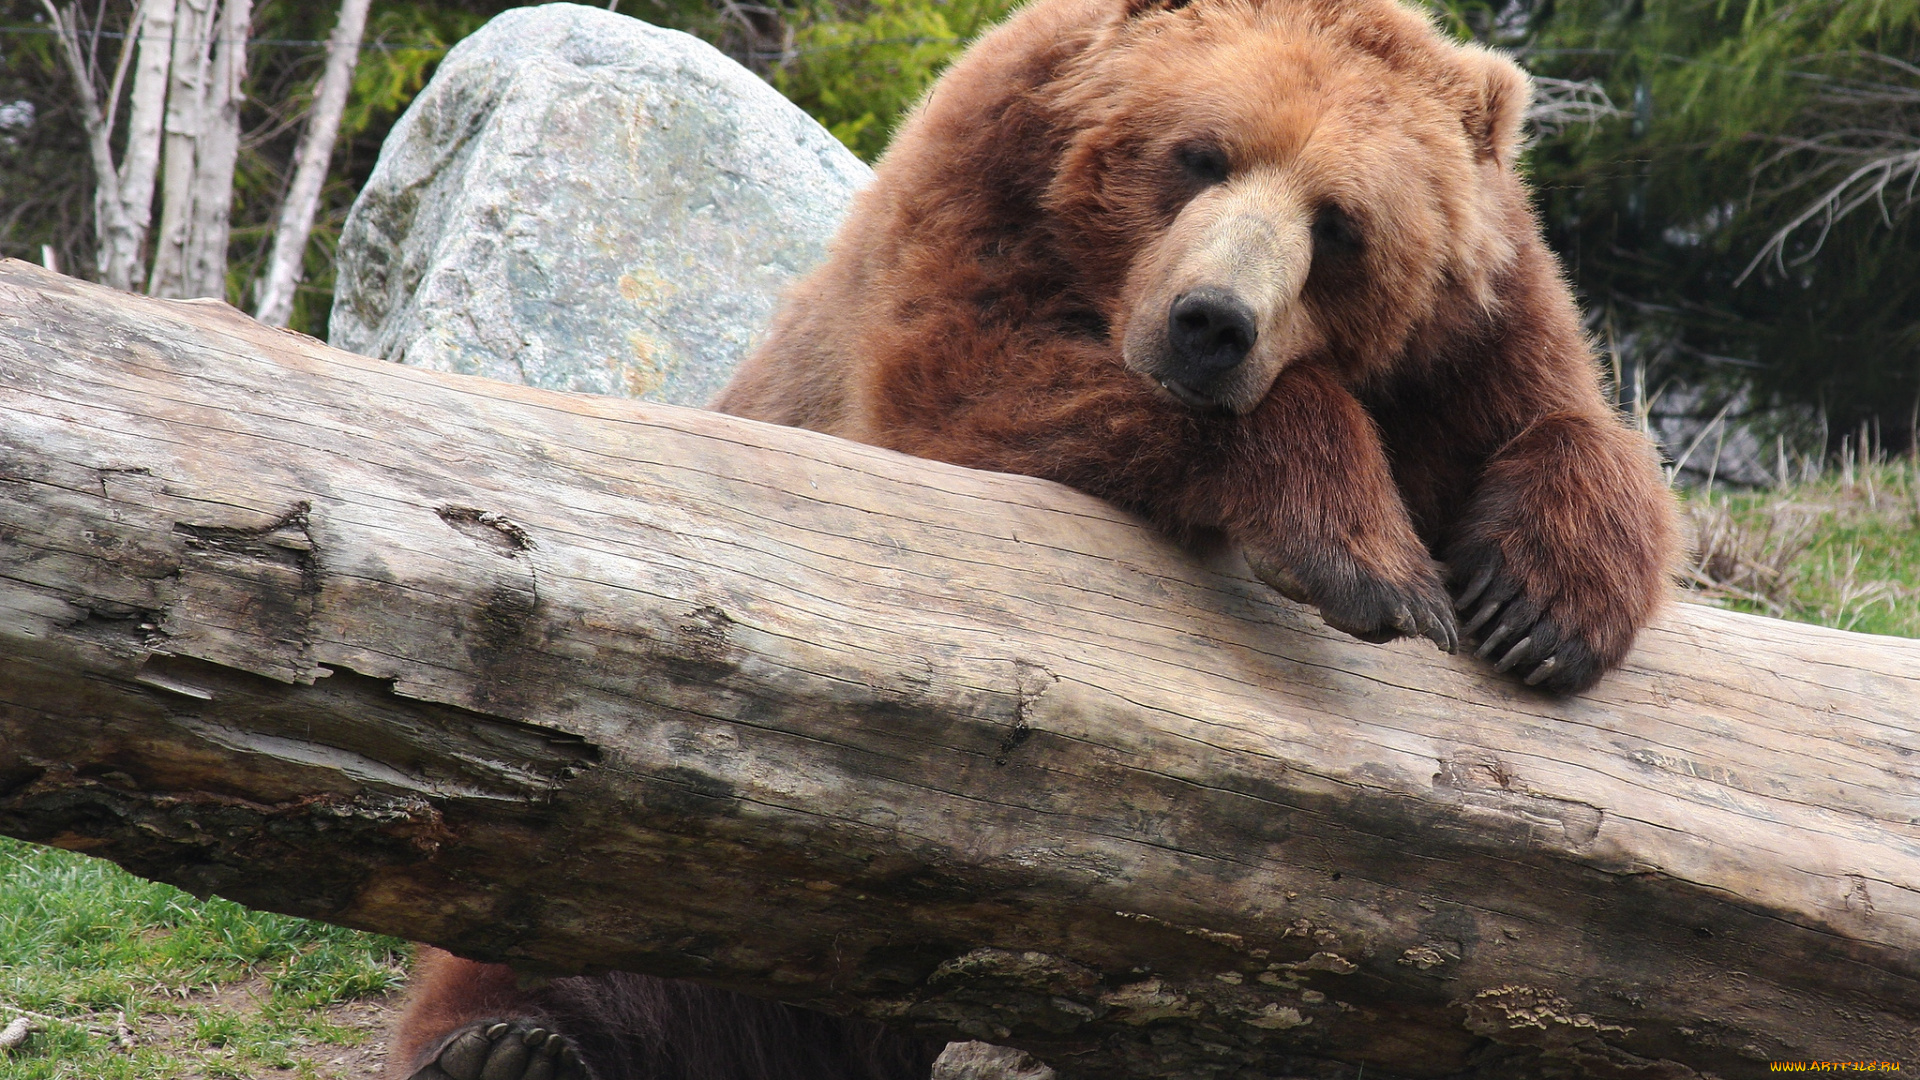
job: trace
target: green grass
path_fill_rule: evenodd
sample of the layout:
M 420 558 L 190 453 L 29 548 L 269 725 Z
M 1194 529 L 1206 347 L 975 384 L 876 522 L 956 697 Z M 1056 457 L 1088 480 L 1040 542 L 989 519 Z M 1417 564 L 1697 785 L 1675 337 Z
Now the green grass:
M 0 1052 L 0 1079 L 324 1076 L 323 1064 L 368 1041 L 369 1031 L 330 1019 L 331 1006 L 389 992 L 403 981 L 403 942 L 249 909 L 221 899 L 201 901 L 170 887 L 139 879 L 99 860 L 0 838 L 0 1027 L 27 1009 L 37 1028 L 20 1047 Z M 116 1044 L 122 1023 L 135 1037 L 130 1050 Z
M 1697 552 L 1689 575 L 1700 594 L 1721 606 L 1865 633 L 1920 637 L 1920 464 L 1904 459 L 1828 469 L 1818 478 L 1770 491 L 1689 496 L 1686 506 L 1695 528 Z

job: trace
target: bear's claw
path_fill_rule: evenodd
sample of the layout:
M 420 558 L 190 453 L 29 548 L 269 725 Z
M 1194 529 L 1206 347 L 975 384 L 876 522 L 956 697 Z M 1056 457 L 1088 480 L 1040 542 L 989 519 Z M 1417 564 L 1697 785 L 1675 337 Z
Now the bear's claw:
M 1490 560 L 1460 593 L 1455 600 L 1455 611 L 1465 611 L 1486 589 L 1493 579 L 1497 566 L 1494 561 Z M 1477 620 L 1473 625 L 1462 630 L 1463 634 L 1470 634 L 1478 625 Z
M 1327 625 L 1374 645 L 1403 636 L 1424 636 L 1446 653 L 1456 653 L 1460 639 L 1451 602 L 1438 577 L 1401 586 L 1348 567 L 1346 574 L 1310 574 L 1285 567 L 1250 550 L 1245 555 L 1256 576 L 1286 597 L 1316 606 Z
M 1459 641 L 1456 621 L 1443 593 L 1393 597 L 1397 591 L 1382 583 L 1352 590 L 1343 600 L 1330 600 L 1317 604 L 1326 624 L 1370 643 L 1379 644 L 1402 636 L 1427 638 L 1449 655 L 1457 651 Z M 1350 593 L 1360 593 L 1365 598 L 1357 598 Z
M 1479 565 L 1453 598 L 1456 609 L 1464 612 L 1478 601 L 1480 606 L 1460 629 L 1462 637 L 1477 641 L 1476 658 L 1492 661 L 1497 671 L 1516 673 L 1525 684 L 1564 694 L 1581 691 L 1595 682 L 1604 669 L 1590 644 L 1577 634 L 1569 634 L 1533 600 L 1524 594 L 1519 582 L 1506 572 L 1500 555 L 1490 552 L 1468 561 Z M 1455 581 L 1464 576 L 1464 570 L 1455 570 Z
M 1450 608 L 1442 602 L 1430 607 L 1425 607 L 1411 621 L 1411 627 L 1402 624 L 1402 632 L 1410 636 L 1423 636 L 1434 642 L 1437 647 L 1448 654 L 1456 654 L 1458 647 L 1457 623 Z
M 457 1030 L 445 1039 L 430 1061 L 411 1075 L 410 1080 L 592 1080 L 592 1076 L 571 1039 L 538 1026 L 526 1018 L 506 1021 L 481 1021 Z

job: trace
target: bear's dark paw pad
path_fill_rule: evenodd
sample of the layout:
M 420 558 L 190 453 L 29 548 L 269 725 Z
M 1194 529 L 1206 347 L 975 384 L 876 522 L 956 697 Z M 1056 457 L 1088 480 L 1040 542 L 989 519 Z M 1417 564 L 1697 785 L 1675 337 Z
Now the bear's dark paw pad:
M 1552 617 L 1544 615 L 1538 604 L 1523 594 L 1518 583 L 1504 572 L 1498 555 L 1482 557 L 1470 575 L 1455 569 L 1455 605 L 1467 620 L 1460 628 L 1461 636 L 1478 642 L 1476 657 L 1492 662 L 1498 672 L 1512 672 L 1527 685 L 1562 694 L 1574 693 L 1590 687 L 1604 671 L 1592 648 L 1577 635 L 1569 635 Z
M 410 1080 L 592 1080 L 592 1076 L 571 1039 L 521 1018 L 508 1021 L 481 1021 L 459 1030 L 447 1038 L 431 1061 L 413 1074 Z

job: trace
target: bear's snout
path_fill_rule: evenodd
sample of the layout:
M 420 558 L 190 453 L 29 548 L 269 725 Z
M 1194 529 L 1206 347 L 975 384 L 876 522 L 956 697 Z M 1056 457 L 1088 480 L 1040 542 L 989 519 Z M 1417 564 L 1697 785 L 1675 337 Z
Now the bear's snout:
M 1267 168 L 1217 186 L 1191 201 L 1133 268 L 1122 303 L 1121 359 L 1127 368 L 1151 380 L 1182 405 L 1199 412 L 1245 416 L 1258 405 L 1285 364 L 1310 352 L 1320 341 L 1315 319 L 1300 295 L 1313 259 L 1312 218 L 1288 179 Z
M 1223 380 L 1246 359 L 1258 336 L 1257 318 L 1250 306 L 1229 290 L 1213 286 L 1201 286 L 1176 297 L 1168 312 L 1167 337 L 1170 364 L 1160 380 L 1167 389 L 1189 406 L 1219 408 Z

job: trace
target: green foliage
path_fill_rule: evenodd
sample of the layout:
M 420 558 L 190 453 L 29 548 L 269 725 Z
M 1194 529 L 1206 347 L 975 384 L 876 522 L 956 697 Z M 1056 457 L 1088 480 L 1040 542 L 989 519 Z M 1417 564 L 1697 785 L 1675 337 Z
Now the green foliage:
M 1877 155 L 1920 146 L 1920 71 L 1895 60 L 1920 51 L 1920 0 L 1845 0 L 1816 4 L 1761 0 L 1678 0 L 1672 3 L 1569 0 L 1454 12 L 1456 26 L 1519 50 L 1538 74 L 1602 84 L 1622 114 L 1591 126 L 1576 126 L 1539 142 L 1530 160 L 1549 232 L 1590 304 L 1607 310 L 1661 371 L 1704 382 L 1751 383 L 1760 402 L 1814 406 L 1844 431 L 1866 416 L 1880 416 L 1889 431 L 1905 430 L 1920 383 L 1920 240 L 1904 180 L 1844 216 L 1817 215 L 1769 249 L 1782 227 L 1857 166 Z
M 378 125 L 383 129 L 391 124 L 424 86 L 441 59 L 454 44 L 483 25 L 488 17 L 474 10 L 416 3 L 383 5 L 370 15 L 366 38 L 342 122 L 342 137 L 357 136 Z
M 875 0 L 852 12 L 825 7 L 795 33 L 793 59 L 774 73 L 773 84 L 817 119 L 856 154 L 871 162 L 883 151 L 895 128 L 940 73 L 977 35 L 1008 12 L 1018 0 Z

